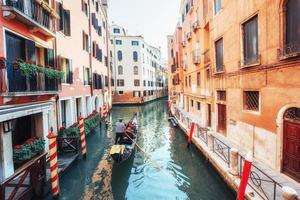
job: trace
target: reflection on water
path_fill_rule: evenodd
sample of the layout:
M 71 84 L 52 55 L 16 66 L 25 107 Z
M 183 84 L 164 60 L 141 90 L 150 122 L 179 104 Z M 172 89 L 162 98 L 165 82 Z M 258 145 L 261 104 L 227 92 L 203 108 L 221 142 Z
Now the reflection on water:
M 60 189 L 61 187 L 60 199 L 71 200 L 84 199 L 82 200 L 109 199 L 121 200 L 168 199 L 225 200 L 234 200 L 234 195 L 211 166 L 199 152 L 192 145 L 190 149 L 186 148 L 187 139 L 181 130 L 171 127 L 168 121 L 168 117 L 165 100 L 161 100 L 142 106 L 120 107 L 114 107 L 110 119 L 112 125 L 121 117 L 127 122 L 137 111 L 139 128 L 138 133 L 138 144 L 147 154 L 136 148 L 136 153 L 128 160 L 124 163 L 118 166 L 114 166 L 108 154 L 110 147 L 113 142 L 113 132 L 110 126 L 107 132 L 103 127 L 87 137 L 87 161 L 79 159 L 65 174 L 60 180 Z
M 167 119 L 168 117 L 166 110 L 166 101 L 161 100 L 142 107 L 115 107 L 112 114 L 112 119 L 114 123 L 119 117 L 127 120 L 136 112 L 138 112 L 138 122 L 139 126 L 138 137 L 138 145 L 145 151 L 147 156 L 141 150 L 137 149 L 135 154 L 130 161 L 120 166 L 114 166 L 112 172 L 112 188 L 114 200 L 131 199 L 207 199 L 212 200 L 229 199 L 234 199 L 234 195 L 231 190 L 227 187 L 210 164 L 206 162 L 205 158 L 199 154 L 197 150 L 193 147 L 188 150 L 186 146 L 186 138 L 182 132 L 178 129 L 171 127 Z M 156 166 L 156 162 L 160 166 L 159 170 Z

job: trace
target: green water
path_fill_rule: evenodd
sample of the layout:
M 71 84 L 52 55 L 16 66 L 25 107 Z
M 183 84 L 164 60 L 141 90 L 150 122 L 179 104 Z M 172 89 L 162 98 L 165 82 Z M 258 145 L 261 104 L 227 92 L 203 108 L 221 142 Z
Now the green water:
M 127 107 L 114 107 L 111 115 L 112 125 L 121 117 L 126 121 L 129 120 L 134 113 L 138 112 L 138 122 L 139 126 L 138 135 L 138 145 L 146 152 L 147 156 L 141 151 L 137 149 L 135 154 L 127 161 L 119 166 L 112 166 L 111 182 L 112 194 L 115 200 L 166 199 L 184 199 L 207 200 L 231 200 L 235 199 L 235 194 L 226 185 L 215 170 L 198 151 L 193 145 L 188 150 L 186 146 L 187 139 L 182 131 L 171 126 L 168 121 L 168 116 L 166 108 L 166 100 L 160 100 L 143 106 Z M 109 141 L 108 137 L 113 136 L 111 131 L 106 132 L 103 126 L 101 131 L 97 129 L 96 133 L 87 137 L 87 145 L 88 157 L 86 161 L 78 160 L 65 174 L 61 179 L 61 192 L 60 199 L 81 199 L 84 195 L 85 189 L 95 185 L 91 179 L 98 164 L 105 151 L 109 146 Z M 93 199 L 102 199 L 100 192 L 98 187 L 93 192 Z M 102 183 L 97 183 L 98 186 Z

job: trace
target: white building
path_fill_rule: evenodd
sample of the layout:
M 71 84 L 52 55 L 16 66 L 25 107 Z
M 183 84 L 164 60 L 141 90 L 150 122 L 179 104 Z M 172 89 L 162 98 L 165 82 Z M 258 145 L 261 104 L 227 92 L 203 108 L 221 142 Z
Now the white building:
M 166 85 L 163 77 L 165 77 L 162 59 L 161 56 L 161 50 L 146 43 L 142 36 L 132 36 L 127 34 L 124 28 L 117 25 L 112 25 L 110 28 L 110 45 L 112 65 L 112 82 L 113 104 L 131 104 L 147 102 L 165 96 L 164 88 Z

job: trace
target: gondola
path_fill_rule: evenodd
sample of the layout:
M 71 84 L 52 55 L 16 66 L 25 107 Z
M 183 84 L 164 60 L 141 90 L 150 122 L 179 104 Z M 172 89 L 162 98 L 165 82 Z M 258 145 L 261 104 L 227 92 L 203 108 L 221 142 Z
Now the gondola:
M 113 145 L 110 150 L 110 155 L 114 161 L 114 163 L 118 165 L 124 162 L 133 154 L 135 150 L 135 146 L 137 138 L 137 127 L 138 129 L 137 120 L 137 114 L 135 114 L 132 118 L 127 124 L 125 132 L 123 135 L 123 136 L 119 141 L 117 145 Z M 131 131 L 133 132 L 135 136 L 133 137 L 126 133 L 126 132 Z

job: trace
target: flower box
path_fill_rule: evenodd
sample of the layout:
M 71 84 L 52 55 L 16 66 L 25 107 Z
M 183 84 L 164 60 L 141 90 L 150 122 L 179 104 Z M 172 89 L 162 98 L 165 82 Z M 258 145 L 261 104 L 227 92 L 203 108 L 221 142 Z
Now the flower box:
M 17 166 L 19 166 L 28 161 L 34 157 L 38 155 L 42 152 L 43 152 L 45 147 L 45 143 L 44 139 L 40 139 L 36 137 L 31 137 L 33 138 L 28 139 L 24 144 L 15 146 L 13 152 L 13 156 L 14 164 Z

